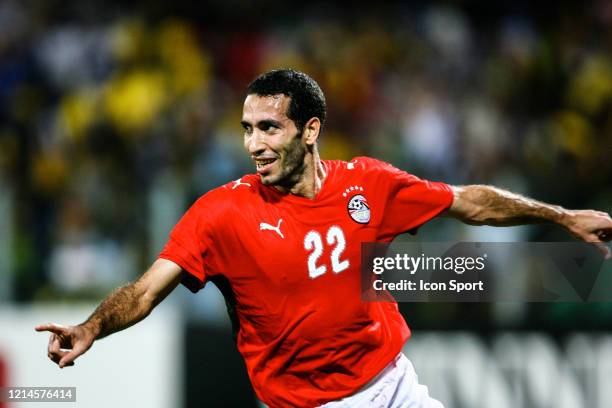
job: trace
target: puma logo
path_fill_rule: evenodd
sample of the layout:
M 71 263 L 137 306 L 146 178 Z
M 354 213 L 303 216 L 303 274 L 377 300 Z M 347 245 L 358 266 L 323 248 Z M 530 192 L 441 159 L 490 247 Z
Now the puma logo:
M 245 185 L 251 187 L 251 184 L 247 183 L 242 183 L 240 179 L 234 181 L 234 185 L 232 186 L 232 190 L 233 190 L 242 185 Z
M 276 232 L 280 237 L 284 239 L 284 235 L 280 229 L 281 224 L 283 220 L 279 218 L 278 224 L 277 226 L 273 226 L 267 223 L 261 222 L 260 225 L 260 231 L 266 230 L 270 230 Z

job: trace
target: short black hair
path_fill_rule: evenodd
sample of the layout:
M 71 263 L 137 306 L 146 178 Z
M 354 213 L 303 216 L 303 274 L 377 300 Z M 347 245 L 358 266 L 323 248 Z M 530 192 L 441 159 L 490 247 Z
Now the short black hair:
M 260 96 L 271 96 L 281 94 L 290 97 L 290 103 L 286 114 L 288 118 L 295 122 L 297 128 L 301 132 L 307 121 L 314 117 L 318 117 L 323 127 L 326 114 L 326 104 L 324 94 L 316 81 L 309 76 L 302 72 L 290 69 L 271 70 L 261 75 L 251 82 L 247 89 L 247 95 L 254 94 Z

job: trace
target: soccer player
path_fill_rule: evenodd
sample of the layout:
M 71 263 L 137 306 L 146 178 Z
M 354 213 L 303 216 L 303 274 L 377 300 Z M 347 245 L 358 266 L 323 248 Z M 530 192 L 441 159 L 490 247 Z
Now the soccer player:
M 541 222 L 556 223 L 583 240 L 599 244 L 609 258 L 609 249 L 602 243 L 612 238 L 612 220 L 607 213 L 589 210 L 571 210 L 543 203 L 486 185 L 456 186 L 422 180 L 383 162 L 367 157 L 358 157 L 349 162 L 320 159 L 317 144 L 325 120 L 326 110 L 324 95 L 316 82 L 305 74 L 291 70 L 275 70 L 258 77 L 249 86 L 243 109 L 244 145 L 257 171 L 210 191 L 197 200 L 177 224 L 159 258 L 139 279 L 111 293 L 84 323 L 72 327 L 49 323 L 35 327 L 37 331 L 51 331 L 47 356 L 62 368 L 70 365 L 98 339 L 128 327 L 146 317 L 180 282 L 195 292 L 212 280 L 225 295 L 235 331 L 237 344 L 258 397 L 271 407 L 441 407 L 440 403 L 428 395 L 427 388 L 418 384 L 412 365 L 400 351 L 411 333 L 394 302 L 362 302 L 360 296 L 360 243 L 365 242 L 388 242 L 401 233 L 414 230 L 434 217 L 445 214 L 470 224 L 502 226 Z

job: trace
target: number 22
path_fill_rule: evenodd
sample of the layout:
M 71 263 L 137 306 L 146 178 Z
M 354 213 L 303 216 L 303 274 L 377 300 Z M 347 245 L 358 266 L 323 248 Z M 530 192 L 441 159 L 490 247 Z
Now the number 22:
M 313 279 L 323 275 L 327 270 L 326 264 L 317 266 L 317 262 L 323 253 L 323 243 L 321 235 L 316 231 L 312 230 L 306 234 L 304 241 L 304 248 L 308 251 L 312 251 L 308 258 L 308 269 L 310 278 Z M 336 245 L 330 256 L 332 269 L 333 273 L 338 273 L 348 268 L 349 264 L 349 260 L 339 260 L 346 247 L 346 241 L 342 229 L 337 226 L 331 226 L 326 235 L 326 241 L 329 246 Z

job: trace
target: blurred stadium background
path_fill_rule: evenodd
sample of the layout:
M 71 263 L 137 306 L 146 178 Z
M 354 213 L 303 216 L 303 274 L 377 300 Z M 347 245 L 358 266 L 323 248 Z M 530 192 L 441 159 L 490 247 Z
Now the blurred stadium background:
M 182 212 L 203 192 L 253 170 L 243 149 L 239 122 L 245 87 L 259 73 L 274 67 L 293 67 L 311 74 L 325 90 L 330 113 L 321 144 L 323 158 L 348 158 L 364 154 L 383 159 L 422 177 L 454 183 L 489 183 L 572 208 L 612 209 L 612 1 L 548 2 L 508 1 L 356 2 L 350 7 L 317 1 L 300 4 L 214 0 L 199 5 L 184 1 L 137 1 L 128 6 L 116 1 L 0 0 L 0 386 L 78 386 L 78 406 L 221 407 L 257 406 L 242 363 L 233 343 L 223 301 L 212 284 L 196 296 L 181 287 L 146 322 L 100 342 L 71 369 L 59 371 L 46 360 L 46 336 L 34 333 L 33 324 L 49 321 L 79 323 L 109 290 L 138 276 L 153 261 Z M 401 304 L 415 335 L 405 348 L 422 380 L 447 407 L 612 407 L 612 303 Z M 539 226 L 501 229 L 468 227 L 452 221 L 435 220 L 415 238 L 424 241 L 570 241 L 561 229 Z

